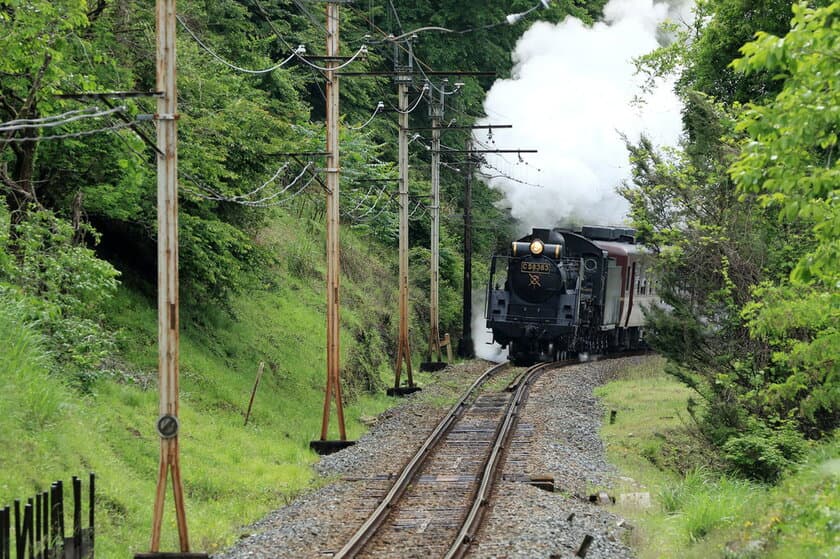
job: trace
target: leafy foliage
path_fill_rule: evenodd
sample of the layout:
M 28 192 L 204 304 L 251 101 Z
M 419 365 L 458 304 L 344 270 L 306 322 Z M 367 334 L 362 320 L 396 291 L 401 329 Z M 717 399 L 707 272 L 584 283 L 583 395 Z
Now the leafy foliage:
M 722 447 L 727 459 L 742 475 L 765 482 L 775 482 L 793 465 L 800 461 L 805 455 L 807 447 L 799 433 L 790 424 L 784 424 L 774 430 L 763 424 L 753 421 L 745 432 L 731 437 Z
M 100 371 L 103 360 L 114 351 L 113 338 L 99 323 L 102 306 L 115 292 L 119 273 L 108 263 L 97 258 L 92 249 L 75 244 L 73 227 L 47 210 L 30 212 L 10 229 L 12 234 L 0 249 L 0 253 L 7 255 L 9 263 L 0 275 L 0 289 L 5 299 L 14 302 L 23 320 L 37 328 L 48 342 L 48 347 L 54 355 L 55 370 L 85 390 Z
M 746 74 L 762 71 L 774 72 L 785 80 L 782 91 L 766 105 L 750 105 L 737 126 L 747 134 L 741 156 L 731 169 L 732 176 L 745 196 L 756 194 L 761 204 L 777 211 L 780 221 L 802 220 L 810 227 L 815 242 L 800 254 L 788 281 L 777 285 L 762 285 L 755 292 L 757 301 L 743 310 L 754 335 L 769 342 L 775 349 L 772 360 L 775 377 L 782 371 L 786 373 L 769 386 L 768 400 L 784 404 L 784 409 L 796 409 L 812 428 L 819 430 L 830 429 L 840 421 L 840 268 L 840 206 L 839 202 L 840 166 L 834 153 L 840 132 L 840 77 L 837 73 L 837 47 L 840 42 L 840 7 L 835 3 L 829 7 L 814 9 L 802 4 L 795 6 L 791 31 L 783 38 L 758 32 L 756 40 L 743 46 L 744 57 L 732 64 L 736 69 Z
M 822 9 L 795 4 L 790 25 L 780 14 L 789 6 L 778 1 L 748 10 L 752 17 L 744 18 L 740 0 L 712 0 L 699 3 L 696 37 L 683 33 L 681 43 L 639 60 L 640 68 L 653 74 L 682 70 L 679 90 L 686 102 L 684 121 L 687 134 L 683 149 L 659 151 L 647 140 L 628 146 L 634 168 L 633 182 L 622 189 L 643 239 L 657 250 L 664 307 L 650 312 L 651 342 L 671 360 L 670 371 L 691 386 L 706 402 L 702 425 L 707 435 L 722 446 L 732 465 L 743 474 L 772 482 L 801 455 L 801 443 L 791 428 L 815 438 L 835 429 L 840 419 L 840 381 L 838 363 L 840 224 L 837 208 L 838 165 L 834 154 L 840 121 L 836 49 L 840 38 L 840 7 L 835 3 Z M 755 33 L 756 39 L 741 48 L 744 55 L 723 72 L 716 69 L 731 62 L 731 41 Z M 769 32 L 790 30 L 783 38 Z

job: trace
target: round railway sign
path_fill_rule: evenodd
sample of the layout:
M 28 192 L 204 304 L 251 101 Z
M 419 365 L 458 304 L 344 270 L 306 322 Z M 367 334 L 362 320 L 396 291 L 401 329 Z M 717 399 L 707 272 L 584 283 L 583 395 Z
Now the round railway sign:
M 156 427 L 159 434 L 162 438 L 167 439 L 173 438 L 178 435 L 179 423 L 177 417 L 170 415 L 163 415 L 157 420 Z

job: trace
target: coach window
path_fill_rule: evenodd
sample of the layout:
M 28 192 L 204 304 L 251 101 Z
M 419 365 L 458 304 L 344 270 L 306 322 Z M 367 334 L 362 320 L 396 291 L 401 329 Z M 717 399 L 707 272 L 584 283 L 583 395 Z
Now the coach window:
M 640 267 L 638 271 L 637 290 L 637 295 L 645 295 L 647 283 L 647 280 L 645 276 L 645 272 L 644 268 Z

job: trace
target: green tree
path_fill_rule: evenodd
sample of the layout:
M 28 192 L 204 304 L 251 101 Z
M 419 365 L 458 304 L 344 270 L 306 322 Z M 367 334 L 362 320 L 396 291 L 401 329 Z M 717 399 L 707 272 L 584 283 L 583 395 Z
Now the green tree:
M 777 2 L 745 11 L 750 17 L 739 19 L 731 8 L 745 3 L 738 0 L 712 0 L 701 3 L 695 37 L 683 32 L 678 42 L 639 60 L 640 69 L 654 75 L 682 70 L 678 91 L 685 101 L 684 120 L 686 138 L 680 149 L 659 151 L 646 140 L 628 145 L 634 170 L 633 181 L 620 191 L 630 201 L 632 216 L 643 240 L 657 250 L 661 296 L 667 306 L 650 311 L 651 342 L 670 359 L 670 370 L 695 389 L 707 402 L 701 424 L 710 439 L 723 446 L 734 467 L 752 476 L 773 480 L 799 452 L 791 440 L 792 427 L 814 437 L 837 426 L 838 392 L 836 356 L 838 315 L 837 284 L 836 160 L 832 154 L 836 142 L 838 101 L 833 74 L 836 63 L 836 6 L 818 9 L 796 6 L 790 33 L 783 40 L 761 30 L 781 21 Z M 725 73 L 714 70 L 730 54 L 718 47 L 750 30 L 759 38 L 743 48 L 746 56 Z M 750 469 L 754 456 L 775 456 L 772 467 Z
M 732 64 L 740 73 L 772 72 L 784 82 L 780 93 L 764 105 L 751 104 L 739 120 L 738 129 L 746 134 L 740 157 L 732 166 L 731 174 L 745 198 L 756 194 L 760 203 L 777 211 L 780 221 L 802 220 L 809 225 L 815 242 L 800 254 L 788 280 L 777 285 L 763 284 L 756 292 L 757 301 L 743 309 L 753 334 L 774 346 L 773 366 L 783 373 L 762 397 L 770 406 L 795 413 L 799 420 L 818 432 L 836 427 L 840 418 L 840 228 L 840 165 L 835 151 L 840 133 L 840 74 L 836 71 L 840 62 L 840 3 L 822 8 L 812 8 L 804 3 L 794 5 L 792 27 L 784 38 L 762 32 L 742 49 L 744 56 Z

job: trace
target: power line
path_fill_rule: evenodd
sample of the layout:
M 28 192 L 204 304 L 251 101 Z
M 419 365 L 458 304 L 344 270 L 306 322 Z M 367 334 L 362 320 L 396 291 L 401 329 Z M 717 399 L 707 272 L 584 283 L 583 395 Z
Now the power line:
M 397 26 L 400 31 L 400 33 L 403 33 L 403 30 L 399 15 L 396 9 L 392 0 L 388 0 L 392 12 L 393 12 Z
M 392 110 L 398 113 L 403 114 L 411 114 L 415 110 L 416 110 L 422 100 L 423 100 L 425 91 L 429 88 L 425 83 L 417 99 L 414 103 L 414 105 L 404 111 L 392 105 Z
M 300 51 L 300 49 L 297 50 L 292 54 L 311 67 L 324 72 L 340 70 L 354 62 L 358 57 L 368 52 L 367 45 L 362 45 L 350 58 L 340 65 L 330 68 L 319 66 L 309 61 Z
M 200 189 L 208 193 L 207 195 L 189 188 L 184 189 L 198 197 L 209 201 L 235 203 L 246 207 L 270 207 L 282 205 L 300 194 L 315 181 L 317 175 L 313 176 L 291 195 L 279 200 L 274 200 L 288 191 L 303 178 L 304 174 L 310 170 L 313 164 L 309 162 L 291 182 L 272 194 L 256 200 L 245 200 L 245 198 L 260 192 L 275 181 L 282 172 L 290 165 L 286 163 L 278 169 L 272 177 L 262 185 L 248 193 L 234 196 L 227 196 L 208 186 L 187 173 L 180 173 Z
M 276 26 L 265 9 L 259 1 L 260 0 L 252 0 L 260 14 L 280 41 L 285 44 L 290 51 L 295 49 L 290 43 L 285 39 Z
M 294 4 L 310 19 L 310 21 L 326 33 L 328 33 L 326 28 L 312 13 L 309 9 L 298 0 L 293 0 Z
M 15 143 L 32 142 L 82 137 L 100 133 L 114 131 L 135 126 L 135 122 L 119 123 L 114 125 L 97 129 L 64 134 L 46 136 L 24 137 L 18 137 L 4 138 L 0 139 L 0 143 Z
M 102 111 L 96 107 L 92 107 L 74 111 L 69 111 L 63 114 L 35 119 L 23 119 L 15 120 L 0 124 L 0 133 L 14 132 L 26 129 L 47 128 L 61 126 L 68 123 L 89 118 L 98 118 L 110 115 L 119 112 L 126 112 L 126 106 L 120 106 L 108 110 Z
M 241 67 L 229 62 L 216 53 L 201 40 L 187 25 L 181 16 L 177 14 L 176 19 L 188 33 L 201 47 L 218 61 L 234 70 L 245 73 L 255 75 L 259 75 L 272 72 L 287 64 L 296 56 L 298 50 L 303 47 L 300 46 L 288 57 L 282 61 L 268 68 L 258 70 L 254 70 Z
M 348 129 L 353 130 L 360 130 L 364 128 L 370 124 L 377 115 L 384 107 L 384 103 L 381 101 L 379 101 L 371 116 L 366 122 L 359 126 L 347 126 Z

